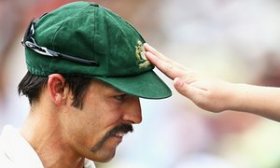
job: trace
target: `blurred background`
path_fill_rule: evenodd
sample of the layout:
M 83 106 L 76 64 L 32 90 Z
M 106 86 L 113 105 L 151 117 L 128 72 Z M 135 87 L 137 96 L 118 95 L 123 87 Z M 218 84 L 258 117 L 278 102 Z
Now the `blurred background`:
M 116 1 L 104 0 L 95 0 L 99 3 L 117 13 L 132 23 L 143 35 L 147 41 L 167 56 L 181 63 L 187 67 L 192 68 L 206 76 L 224 79 L 229 81 L 271 86 L 280 86 L 280 0 L 274 0 L 147 0 L 120 0 Z M 174 90 L 172 98 L 158 101 L 152 100 L 142 100 L 143 123 L 135 127 L 134 133 L 127 135 L 119 147 L 115 158 L 107 163 L 97 163 L 98 168 L 154 168 L 158 167 L 165 168 L 280 168 L 280 124 L 274 121 L 244 113 L 228 111 L 218 114 L 209 113 L 198 108 L 185 98 L 177 94 Z M 0 0 L 0 128 L 7 124 L 20 127 L 29 109 L 28 98 L 17 96 L 17 85 L 26 72 L 24 50 L 20 43 L 26 28 L 30 20 L 38 17 L 42 14 L 70 1 L 71 0 Z M 157 71 L 160 76 L 172 87 L 172 82 Z

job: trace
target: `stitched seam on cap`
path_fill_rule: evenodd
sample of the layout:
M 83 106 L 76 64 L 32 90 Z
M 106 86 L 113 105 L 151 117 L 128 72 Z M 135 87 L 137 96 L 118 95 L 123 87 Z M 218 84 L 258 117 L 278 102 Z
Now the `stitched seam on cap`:
M 92 41 L 92 51 L 95 51 L 95 43 L 94 42 L 96 38 L 96 24 L 94 23 L 96 20 L 97 10 L 94 10 L 93 15 L 95 16 L 93 18 L 95 19 L 92 21 L 93 27 L 93 33 L 94 33 Z M 92 58 L 99 63 L 99 60 L 96 60 L 96 55 L 95 57 L 94 52 L 92 52 Z
M 53 43 L 56 38 L 56 36 L 57 36 L 59 31 L 64 25 L 68 20 L 67 18 L 69 17 L 65 18 L 65 22 L 64 20 L 63 22 L 57 29 L 57 30 L 54 35 L 52 41 L 52 46 L 55 51 L 56 49 L 53 44 Z M 89 4 L 86 6 L 81 7 L 83 10 L 82 10 L 77 13 L 74 14 L 76 15 L 68 16 L 73 18 L 81 14 L 84 10 L 84 9 L 85 9 L 91 5 Z
M 110 51 L 108 56 L 106 52 L 106 70 L 107 72 L 106 77 L 111 76 L 108 74 L 108 70 L 109 72 L 111 70 L 109 66 L 111 63 L 110 61 L 109 63 L 109 57 L 112 56 L 112 51 L 111 46 L 112 40 L 111 39 L 113 38 L 109 38 L 105 37 L 109 40 L 108 41 L 107 43 L 109 44 L 109 51 Z M 110 31 L 109 28 L 111 26 L 107 25 L 112 23 L 108 23 L 106 26 L 106 32 L 107 30 L 106 34 L 108 37 L 108 32 Z M 105 11 L 107 14 L 108 16 L 108 11 Z M 107 18 L 106 21 L 107 23 Z M 106 17 L 108 17 L 107 15 Z M 110 16 L 110 13 L 109 14 Z
M 55 40 L 61 29 L 66 23 L 68 21 L 67 17 L 59 26 L 55 32 L 51 42 L 52 49 L 55 51 L 57 51 L 57 48 L 55 48 L 54 43 Z M 89 6 L 90 6 L 90 4 L 86 4 L 88 5 L 81 7 L 81 10 L 77 13 L 74 14 L 76 15 L 68 16 L 74 18 L 81 14 L 84 10 L 85 9 Z M 53 61 L 54 63 L 56 59 L 51 59 L 50 63 L 48 65 L 49 67 L 47 68 L 51 69 L 51 67 L 53 63 Z

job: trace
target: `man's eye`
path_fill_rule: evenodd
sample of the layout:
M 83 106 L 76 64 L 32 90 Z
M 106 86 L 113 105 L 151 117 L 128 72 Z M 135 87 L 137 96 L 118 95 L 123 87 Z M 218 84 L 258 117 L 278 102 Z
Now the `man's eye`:
M 126 97 L 126 94 L 124 94 L 120 95 L 114 96 L 115 99 L 119 101 L 123 101 Z

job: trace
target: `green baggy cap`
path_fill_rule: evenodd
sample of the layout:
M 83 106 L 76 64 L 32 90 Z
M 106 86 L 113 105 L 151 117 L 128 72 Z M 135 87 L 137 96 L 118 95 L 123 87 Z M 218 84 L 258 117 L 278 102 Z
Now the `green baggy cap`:
M 29 27 L 22 42 L 25 47 L 26 59 L 27 67 L 31 74 L 42 76 L 47 76 L 52 73 L 69 74 L 81 74 L 87 77 L 95 78 L 111 85 L 119 90 L 129 94 L 144 98 L 153 99 L 159 99 L 171 96 L 171 92 L 167 85 L 157 76 L 153 70 L 154 66 L 145 58 L 143 43 L 145 43 L 143 38 L 132 25 L 111 11 L 97 4 L 86 2 L 75 2 L 70 3 L 40 17 L 37 21 L 33 21 Z

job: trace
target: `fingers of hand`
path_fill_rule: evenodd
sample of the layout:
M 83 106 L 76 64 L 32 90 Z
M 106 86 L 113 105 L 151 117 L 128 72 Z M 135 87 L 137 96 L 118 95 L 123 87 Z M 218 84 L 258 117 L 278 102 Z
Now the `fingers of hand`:
M 158 67 L 163 67 L 161 64 L 164 64 L 166 66 L 172 66 L 170 65 L 174 63 L 174 62 L 166 57 L 155 49 L 155 48 L 152 47 L 146 43 L 144 45 L 146 51 L 145 54 L 148 59 L 154 64 Z M 158 68 L 160 69 L 162 68 Z
M 164 61 L 172 61 L 166 57 L 154 48 L 148 44 L 146 43 L 145 42 L 144 47 L 147 52 L 151 52 L 153 54 L 157 57 Z
M 145 54 L 146 56 L 156 67 L 170 78 L 173 79 L 176 77 L 182 76 L 186 73 L 184 67 L 180 65 L 173 61 L 169 59 L 163 55 L 147 44 L 145 44 L 147 52 L 146 50 Z
M 175 77 L 183 76 L 186 72 L 170 62 L 165 61 L 158 58 L 152 53 L 148 52 L 146 52 L 146 55 L 149 60 L 162 72 L 167 76 L 172 79 L 177 78 Z
M 185 70 L 184 66 L 181 65 L 165 56 L 154 48 L 147 43 L 145 43 L 144 46 L 145 49 L 147 54 L 150 52 L 154 57 L 158 57 L 153 59 L 156 59 L 161 60 L 161 61 L 166 63 L 168 64 L 172 64 L 174 66 L 183 70 Z

